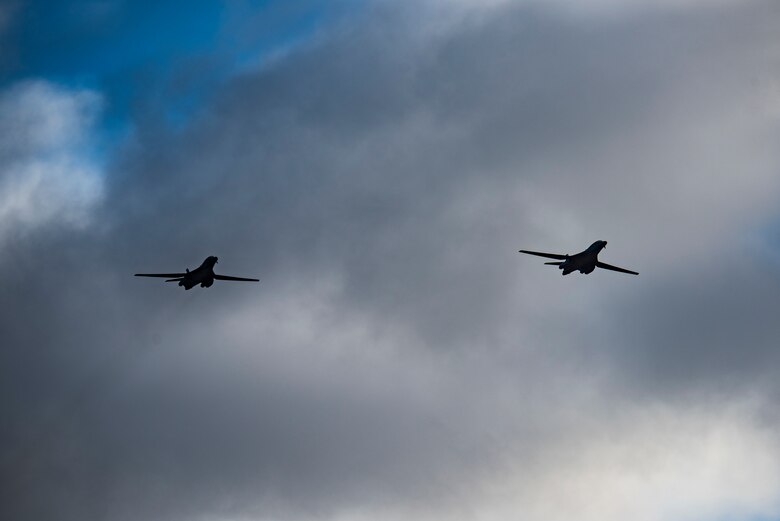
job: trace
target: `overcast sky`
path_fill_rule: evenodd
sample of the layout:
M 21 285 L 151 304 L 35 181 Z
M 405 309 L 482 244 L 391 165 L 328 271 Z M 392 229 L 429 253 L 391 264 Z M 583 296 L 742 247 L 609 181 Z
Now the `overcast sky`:
M 780 521 L 780 147 L 780 2 L 743 0 L 282 0 L 222 2 L 38 1 L 0 2 L 0 304 L 0 518 L 9 520 L 202 521 L 724 521 Z M 517 249 L 574 253 L 601 239 L 610 241 L 602 260 L 641 272 L 639 277 L 604 271 L 566 276 Z M 260 284 L 222 283 L 189 291 L 132 273 L 193 269 L 208 255 L 219 255 L 218 272 L 261 279 Z

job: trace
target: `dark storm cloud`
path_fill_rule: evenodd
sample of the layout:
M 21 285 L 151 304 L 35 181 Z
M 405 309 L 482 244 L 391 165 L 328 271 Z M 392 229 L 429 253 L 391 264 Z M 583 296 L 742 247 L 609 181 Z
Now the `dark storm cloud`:
M 763 391 L 776 386 L 778 354 L 777 350 L 778 326 L 773 314 L 780 304 L 780 278 L 775 268 L 758 259 L 746 261 L 744 252 L 735 252 L 726 244 L 724 250 L 699 263 L 694 269 L 680 269 L 678 275 L 643 291 L 622 303 L 613 325 L 618 336 L 610 344 L 614 346 L 614 357 L 625 377 L 631 380 L 633 389 L 644 395 L 668 397 L 687 392 L 711 394 L 713 399 L 720 400 L 738 393 Z
M 612 20 L 572 20 L 527 7 L 507 6 L 477 18 L 456 18 L 430 32 L 416 10 L 383 5 L 271 65 L 233 79 L 189 127 L 177 132 L 143 121 L 108 173 L 105 201 L 87 231 L 45 229 L 10 244 L 0 257 L 16 274 L 0 281 L 3 410 L 2 451 L 2 518 L 108 519 L 331 518 L 346 512 L 395 512 L 421 505 L 445 517 L 468 518 L 483 477 L 520 460 L 530 481 L 545 473 L 539 458 L 589 428 L 572 422 L 579 406 L 604 385 L 615 394 L 675 400 L 652 384 L 664 382 L 704 389 L 724 376 L 745 382 L 771 360 L 773 288 L 750 275 L 730 280 L 731 262 L 690 278 L 698 266 L 670 268 L 652 244 L 638 246 L 639 280 L 602 277 L 565 278 L 516 256 L 517 247 L 559 248 L 572 231 L 555 231 L 547 217 L 585 232 L 619 235 L 613 250 L 626 257 L 643 237 L 629 229 L 659 196 L 641 187 L 656 180 L 654 155 L 667 149 L 648 138 L 677 131 L 665 125 L 699 79 L 718 80 L 717 59 L 754 70 L 752 51 L 775 41 L 767 26 L 756 22 L 777 10 L 770 4 Z M 260 286 L 223 284 L 189 292 L 129 277 L 134 271 L 178 271 L 214 253 L 226 273 L 262 278 Z M 598 173 L 601 157 L 632 153 L 645 164 L 634 177 L 618 168 Z M 592 411 L 596 423 L 620 414 L 606 395 Z M 728 85 L 703 97 L 712 112 L 731 100 Z M 736 218 L 748 209 L 702 206 L 712 220 L 725 209 Z M 649 150 L 614 147 L 637 134 Z M 749 301 L 765 306 L 759 314 L 746 310 Z M 632 378 L 610 378 L 610 371 L 627 372 Z M 594 218 L 585 225 L 565 213 Z M 730 349 L 741 340 L 742 358 Z

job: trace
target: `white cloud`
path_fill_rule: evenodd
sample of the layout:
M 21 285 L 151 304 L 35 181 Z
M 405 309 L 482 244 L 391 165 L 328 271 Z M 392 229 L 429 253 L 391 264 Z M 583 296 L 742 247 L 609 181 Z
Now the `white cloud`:
M 491 490 L 483 520 L 506 519 L 519 512 L 524 519 L 550 521 L 572 519 L 607 521 L 629 519 L 645 521 L 710 519 L 716 517 L 770 516 L 778 507 L 777 489 L 780 484 L 777 440 L 769 426 L 759 424 L 749 406 L 720 404 L 719 409 L 651 407 L 596 425 L 591 429 L 579 424 L 579 438 L 546 450 L 545 467 L 541 472 L 529 472 L 526 466 L 517 465 L 514 476 L 499 480 Z
M 0 224 L 0 242 L 15 233 L 25 233 L 49 225 L 83 227 L 89 224 L 91 211 L 102 195 L 103 183 L 99 163 L 92 152 L 93 123 L 101 108 L 101 97 L 89 90 L 68 90 L 44 81 L 34 81 L 15 85 L 0 94 Z

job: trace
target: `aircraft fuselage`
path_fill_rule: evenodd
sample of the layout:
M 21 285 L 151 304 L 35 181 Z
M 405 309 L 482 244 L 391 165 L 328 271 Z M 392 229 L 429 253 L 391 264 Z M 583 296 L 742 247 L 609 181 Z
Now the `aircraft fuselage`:
M 217 258 L 212 256 L 207 258 L 200 266 L 192 271 L 187 270 L 187 271 L 183 278 L 178 283 L 179 286 L 183 286 L 187 290 L 199 285 L 206 288 L 211 286 L 214 281 L 214 266 L 217 262 Z
M 558 268 L 563 271 L 562 275 L 566 275 L 572 272 L 578 271 L 583 274 L 589 274 L 595 270 L 598 260 L 598 254 L 606 245 L 606 241 L 596 241 L 584 251 L 567 257 L 564 261 L 558 263 Z

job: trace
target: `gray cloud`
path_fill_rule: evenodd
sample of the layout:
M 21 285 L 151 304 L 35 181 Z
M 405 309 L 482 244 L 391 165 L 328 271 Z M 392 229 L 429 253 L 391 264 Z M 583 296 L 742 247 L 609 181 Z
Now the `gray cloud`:
M 77 230 L 43 226 L 35 236 L 12 241 L 0 258 L 19 272 L 0 282 L 1 377 L 6 423 L 2 433 L 3 518 L 16 519 L 332 519 L 336 518 L 567 519 L 585 505 L 584 519 L 635 519 L 639 508 L 644 519 L 774 512 L 779 470 L 769 462 L 778 447 L 759 420 L 764 402 L 770 396 L 775 276 L 747 249 L 751 265 L 722 249 L 747 245 L 743 235 L 769 221 L 778 193 L 775 151 L 765 148 L 777 131 L 773 114 L 772 4 L 754 3 L 732 8 L 662 12 L 643 17 L 571 19 L 527 6 L 502 5 L 477 17 L 430 20 L 409 6 L 380 5 L 270 66 L 232 80 L 189 127 L 177 133 L 143 121 L 110 170 L 105 204 L 89 215 L 106 225 Z M 609 239 L 608 259 L 643 272 L 637 279 L 599 273 L 565 279 L 516 254 L 518 247 L 573 250 L 599 238 Z M 260 286 L 222 285 L 191 293 L 128 277 L 137 270 L 178 270 L 216 253 L 225 272 L 261 276 Z M 596 500 L 625 479 L 625 499 Z M 688 488 L 674 477 L 693 464 Z M 740 474 L 757 467 L 756 483 Z

